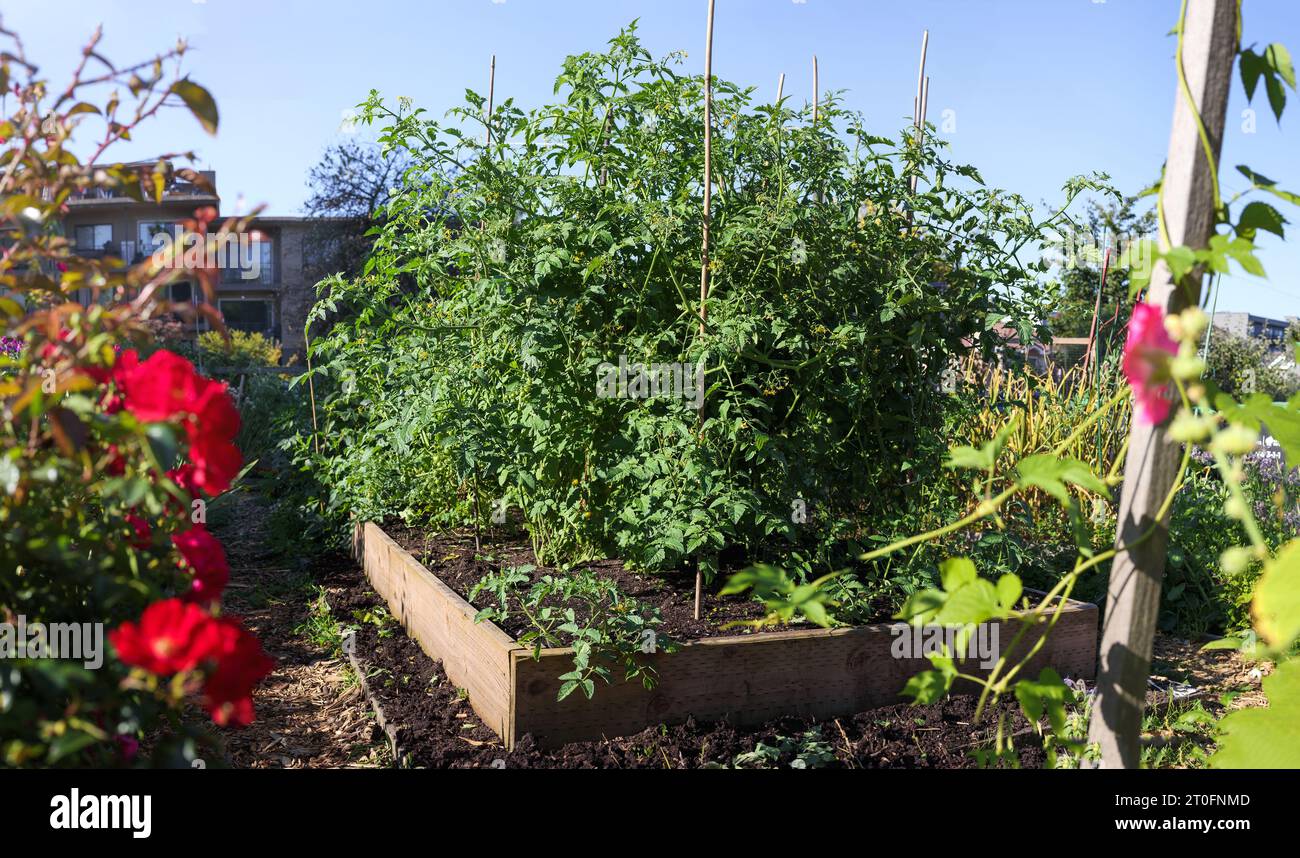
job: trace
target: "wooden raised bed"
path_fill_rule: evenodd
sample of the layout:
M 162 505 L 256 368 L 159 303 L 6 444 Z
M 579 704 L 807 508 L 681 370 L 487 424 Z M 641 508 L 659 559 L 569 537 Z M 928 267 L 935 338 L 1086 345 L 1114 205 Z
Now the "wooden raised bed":
M 738 725 L 751 725 L 785 715 L 835 717 L 903 701 L 899 694 L 908 678 L 932 666 L 927 658 L 893 658 L 891 623 L 834 629 L 807 629 L 712 638 L 687 643 L 675 652 L 645 656 L 659 673 L 656 688 L 646 691 L 638 681 L 599 684 L 591 701 L 578 692 L 558 702 L 559 675 L 572 669 L 569 648 L 542 649 L 540 660 L 492 622 L 474 623 L 475 609 L 372 522 L 355 528 L 354 551 L 374 589 L 386 600 L 394 616 L 432 659 L 441 661 L 448 679 L 467 692 L 474 711 L 511 747 L 527 733 L 543 746 L 631 734 L 656 724 L 682 722 L 690 716 L 707 721 L 726 719 Z M 1046 646 L 1030 661 L 1028 677 L 1050 664 L 1063 676 L 1092 679 L 1095 675 L 1098 607 L 1071 600 L 1065 606 Z M 1019 625 L 1013 621 L 1000 630 L 1001 645 L 1008 647 Z M 963 672 L 981 673 L 973 660 L 961 664 Z M 1038 635 L 1030 633 L 1020 647 L 1029 647 Z

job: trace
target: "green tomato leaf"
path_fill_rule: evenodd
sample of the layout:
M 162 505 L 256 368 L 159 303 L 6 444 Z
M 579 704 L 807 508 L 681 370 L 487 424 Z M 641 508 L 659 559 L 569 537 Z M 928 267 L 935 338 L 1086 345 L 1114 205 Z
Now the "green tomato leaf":
M 1266 203 L 1256 201 L 1248 204 L 1243 210 L 1238 219 L 1236 230 L 1239 236 L 1253 238 L 1257 230 L 1264 230 L 1284 238 L 1284 225 L 1287 221 L 1277 209 Z
M 927 670 L 921 672 L 909 679 L 900 694 L 913 698 L 915 705 L 926 705 L 936 702 L 949 692 L 950 680 L 943 672 L 932 670 Z
M 944 560 L 940 565 L 940 574 L 944 590 L 950 595 L 961 587 L 978 579 L 977 571 L 973 561 L 966 557 L 955 557 Z

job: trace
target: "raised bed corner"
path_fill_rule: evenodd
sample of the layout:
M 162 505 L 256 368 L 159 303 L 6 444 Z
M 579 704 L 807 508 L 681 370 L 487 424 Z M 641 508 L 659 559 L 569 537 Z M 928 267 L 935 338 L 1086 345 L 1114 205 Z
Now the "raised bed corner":
M 467 692 L 474 711 L 511 747 L 527 733 L 543 746 L 631 734 L 660 723 L 726 719 L 742 727 L 786 715 L 835 717 L 902 701 L 899 693 L 909 677 L 932 666 L 926 658 L 896 658 L 890 653 L 895 639 L 889 622 L 850 628 L 797 630 L 711 638 L 687 643 L 675 652 L 646 656 L 658 673 L 657 687 L 647 691 L 637 680 L 600 686 L 591 701 L 578 693 L 558 702 L 559 675 L 571 669 L 570 649 L 543 649 L 539 658 L 491 622 L 474 623 L 475 609 L 372 522 L 355 527 L 354 552 L 373 587 L 387 602 L 394 616 L 430 657 L 441 662 L 448 679 Z M 1027 665 L 1028 676 L 1049 665 L 1066 677 L 1093 679 L 1096 674 L 1097 606 L 1069 600 L 1046 644 Z M 1004 646 L 1015 636 L 1010 624 L 999 633 Z M 1029 634 L 1019 648 L 1031 647 L 1037 636 Z M 972 662 L 961 665 L 965 672 L 980 673 Z

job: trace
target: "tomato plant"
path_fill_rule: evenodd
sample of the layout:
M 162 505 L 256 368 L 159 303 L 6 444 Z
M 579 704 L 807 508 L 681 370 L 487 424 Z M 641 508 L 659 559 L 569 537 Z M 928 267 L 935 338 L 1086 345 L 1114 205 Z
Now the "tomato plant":
M 812 111 L 758 101 L 752 89 L 715 81 L 713 159 L 716 188 L 707 323 L 701 330 L 699 298 L 703 79 L 680 72 L 680 54 L 655 61 L 641 45 L 632 26 L 612 40 L 607 51 L 568 57 L 556 82 L 557 101 L 526 112 L 507 99 L 488 116 L 478 93 L 438 123 L 404 99 L 392 106 L 374 92 L 361 107 L 364 121 L 381 126 L 380 142 L 411 164 L 360 278 L 327 280 L 313 317 L 335 323 L 311 344 L 317 377 L 331 385 L 322 407 L 318 454 L 302 441 L 339 514 L 487 524 L 494 510 L 519 509 L 544 563 L 612 553 L 651 571 L 699 563 L 710 577 L 726 549 L 754 559 L 822 548 L 826 563 L 852 555 L 842 547 L 871 522 L 907 504 L 942 460 L 942 425 L 951 401 L 940 384 L 950 359 L 975 343 L 991 354 L 998 321 L 1032 334 L 1041 265 L 1020 263 L 1018 255 L 1064 216 L 1059 210 L 1039 219 L 1017 195 L 987 188 L 974 168 L 950 163 L 933 137 L 877 137 L 835 96 Z M 665 396 L 653 377 L 668 367 L 675 386 L 702 377 L 703 389 Z M 1077 178 L 1065 186 L 1068 200 L 1099 183 Z

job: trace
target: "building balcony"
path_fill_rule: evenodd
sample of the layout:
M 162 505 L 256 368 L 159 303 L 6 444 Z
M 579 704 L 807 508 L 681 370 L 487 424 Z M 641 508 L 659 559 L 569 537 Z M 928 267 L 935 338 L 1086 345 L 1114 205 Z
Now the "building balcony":
M 162 199 L 162 203 L 219 204 L 219 196 L 196 183 L 173 176 L 166 184 Z M 79 208 L 117 205 L 137 202 L 133 198 L 117 190 L 96 187 L 74 191 L 68 198 L 67 202 L 70 208 Z M 215 188 L 215 171 L 201 171 L 200 175 Z M 148 189 L 144 194 L 146 201 L 152 202 L 152 190 Z

